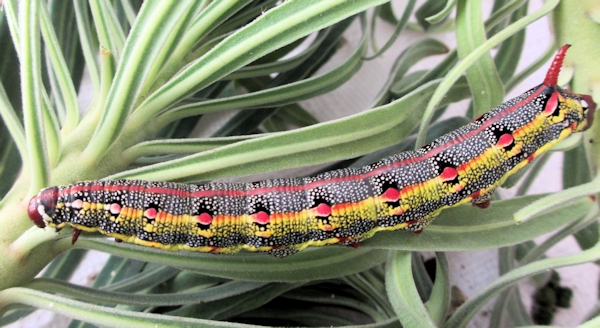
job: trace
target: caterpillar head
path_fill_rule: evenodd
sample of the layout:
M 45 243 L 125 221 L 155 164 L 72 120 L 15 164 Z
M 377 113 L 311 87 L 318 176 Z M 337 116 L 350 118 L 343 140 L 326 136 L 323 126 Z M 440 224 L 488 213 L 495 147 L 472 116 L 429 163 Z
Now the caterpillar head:
M 548 125 L 560 124 L 564 126 L 564 129 L 570 129 L 571 132 L 580 132 L 585 130 L 591 126 L 593 122 L 596 104 L 589 95 L 581 95 L 573 93 L 568 90 L 564 90 L 559 87 L 546 87 L 544 93 L 547 100 L 543 110 Z
M 547 116 L 548 123 L 552 125 L 558 123 L 562 124 L 573 132 L 578 132 L 583 131 L 592 126 L 596 104 L 589 95 L 582 95 L 574 93 L 569 90 L 563 90 L 557 85 L 559 72 L 562 66 L 565 55 L 570 45 L 567 44 L 561 47 L 554 59 L 543 83 L 542 87 L 546 88 L 543 91 L 546 101 L 543 111 Z
M 587 95 L 579 95 L 580 99 L 581 97 L 580 103 L 582 107 L 583 112 L 582 113 L 585 118 L 585 127 L 582 123 L 578 127 L 578 131 L 582 131 L 587 129 L 593 124 L 594 118 L 594 114 L 596 110 L 597 104 L 593 100 L 591 96 Z
M 53 224 L 53 217 L 56 207 L 58 196 L 58 187 L 50 187 L 42 190 L 35 196 L 30 200 L 28 207 L 28 214 L 31 221 L 38 227 L 43 228 L 49 224 Z
M 564 103 L 566 114 L 572 116 L 575 120 L 575 127 L 574 132 L 578 132 L 583 131 L 589 128 L 593 123 L 594 117 L 594 113 L 596 109 L 596 104 L 589 95 L 585 95 L 573 94 L 577 97 L 567 97 Z

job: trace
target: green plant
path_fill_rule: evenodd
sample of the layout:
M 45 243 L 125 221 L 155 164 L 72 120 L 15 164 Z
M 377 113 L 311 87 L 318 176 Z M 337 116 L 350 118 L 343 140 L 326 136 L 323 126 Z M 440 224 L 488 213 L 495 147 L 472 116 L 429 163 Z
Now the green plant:
M 585 196 L 597 193 L 600 181 L 594 177 L 598 163 L 598 142 L 581 144 L 568 151 L 563 172 L 564 186 L 572 188 L 548 197 L 528 196 L 495 202 L 493 208 L 482 211 L 465 206 L 446 211 L 419 236 L 402 232 L 380 233 L 355 250 L 338 247 L 317 248 L 281 260 L 264 254 L 215 255 L 167 252 L 111 242 L 95 236 L 82 236 L 73 249 L 66 229 L 58 233 L 33 227 L 26 214 L 28 201 L 42 187 L 99 178 L 130 178 L 188 182 L 251 174 L 365 156 L 335 165 L 360 165 L 409 148 L 464 124 L 466 119 L 438 120 L 446 105 L 473 95 L 471 118 L 502 102 L 505 91 L 546 62 L 555 47 L 524 71 L 516 74 L 516 64 L 524 43 L 523 27 L 553 12 L 556 44 L 575 43 L 567 59 L 576 64 L 571 84 L 574 91 L 600 98 L 598 57 L 600 28 L 594 0 L 548 0 L 538 11 L 526 13 L 527 1 L 495 1 L 493 15 L 483 23 L 479 1 L 449 0 L 440 9 L 430 0 L 414 12 L 423 28 L 436 28 L 452 20 L 447 16 L 456 6 L 456 34 L 459 46 L 434 68 L 405 75 L 409 68 L 425 56 L 446 52 L 446 46 L 432 39 L 416 42 L 399 56 L 384 87 L 367 112 L 320 124 L 297 103 L 331 91 L 352 78 L 366 57 L 370 37 L 367 26 L 374 28 L 374 16 L 396 24 L 399 35 L 415 7 L 415 1 L 410 0 L 401 19 L 396 20 L 387 1 L 304 0 L 276 1 L 115 1 L 5 1 L 0 30 L 1 58 L 0 112 L 4 123 L 0 128 L 0 249 L 0 309 L 2 325 L 13 321 L 35 308 L 49 309 L 86 322 L 111 326 L 156 325 L 233 326 L 226 321 L 267 324 L 398 326 L 464 326 L 475 312 L 493 296 L 499 295 L 491 324 L 500 325 L 503 311 L 524 311 L 520 302 L 515 301 L 514 282 L 555 268 L 600 260 L 596 203 Z M 448 319 L 450 288 L 445 252 L 501 248 L 502 278 L 458 308 Z M 88 248 L 113 254 L 90 289 L 66 283 Z M 351 54 L 330 70 L 317 71 L 335 54 L 346 30 L 354 21 L 360 21 L 362 37 Z M 202 114 L 233 109 L 240 110 L 205 139 L 188 137 Z M 574 233 L 584 251 L 564 258 L 540 259 L 551 245 Z M 90 105 L 82 116 L 76 98 L 84 67 L 88 70 L 95 93 Z M 437 270 L 434 283 L 424 274 L 418 251 L 436 251 Z M 540 171 L 541 159 L 522 178 L 521 195 Z M 537 246 L 530 244 L 533 238 L 555 230 L 553 238 Z M 596 139 L 598 125 L 586 134 L 585 141 Z M 363 11 L 375 6 L 373 18 Z M 495 57 L 490 56 L 491 48 L 499 47 Z M 516 249 L 528 251 L 518 258 Z M 39 279 L 33 277 L 48 265 Z M 305 128 L 287 131 L 290 125 Z M 522 224 L 514 224 L 514 212 Z

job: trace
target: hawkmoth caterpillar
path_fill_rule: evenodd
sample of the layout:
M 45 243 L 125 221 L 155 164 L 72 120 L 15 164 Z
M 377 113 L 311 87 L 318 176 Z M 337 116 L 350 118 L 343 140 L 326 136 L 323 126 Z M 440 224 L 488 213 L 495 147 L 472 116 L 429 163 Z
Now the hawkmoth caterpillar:
M 31 199 L 28 210 L 29 217 L 37 226 L 61 228 L 68 225 L 75 228 L 74 241 L 80 231 L 97 231 L 127 242 L 173 251 L 180 250 L 220 253 L 234 253 L 242 249 L 268 252 L 276 256 L 286 256 L 311 246 L 334 244 L 356 245 L 379 231 L 405 229 L 419 233 L 443 209 L 470 202 L 482 208 L 488 207 L 493 191 L 508 177 L 573 132 L 583 131 L 591 125 L 596 105 L 590 96 L 576 94 L 557 86 L 557 80 L 568 45 L 561 48 L 548 71 L 543 83 L 489 111 L 465 126 L 443 136 L 415 151 L 402 152 L 361 168 L 342 169 L 304 178 L 276 179 L 250 183 L 212 183 L 196 185 L 135 180 L 91 181 L 47 188 Z

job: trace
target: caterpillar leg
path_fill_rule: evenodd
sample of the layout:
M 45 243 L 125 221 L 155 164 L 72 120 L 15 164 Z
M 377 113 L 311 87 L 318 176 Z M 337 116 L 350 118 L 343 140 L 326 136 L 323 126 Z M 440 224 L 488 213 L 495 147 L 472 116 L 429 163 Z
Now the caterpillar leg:
M 354 248 L 356 249 L 359 248 L 362 244 L 362 242 L 353 242 L 346 245 L 349 247 Z
M 285 248 L 278 248 L 270 250 L 268 252 L 270 255 L 281 258 L 286 257 L 290 255 L 292 255 L 298 252 L 299 250 L 295 248 L 289 248 L 283 247 Z
M 418 220 L 416 220 L 409 222 L 409 224 L 405 229 L 410 231 L 414 233 L 414 234 L 418 234 L 422 233 L 424 228 L 426 228 L 434 219 L 438 214 L 433 214 Z
M 73 229 L 72 240 L 72 245 L 74 245 L 78 239 L 81 233 L 81 230 L 76 228 Z
M 492 197 L 495 190 L 496 189 L 491 189 L 493 190 L 490 190 L 484 194 L 472 200 L 472 205 L 478 207 L 482 209 L 488 208 L 490 206 Z
M 419 222 L 423 224 L 420 224 L 417 228 L 416 225 L 413 229 L 413 227 L 409 227 L 408 230 L 415 234 L 420 234 L 422 233 L 424 228 L 429 225 L 429 224 L 432 220 L 433 219 L 428 219 L 425 221 Z
M 348 247 L 356 249 L 360 247 L 362 245 L 362 241 L 368 238 L 369 237 L 363 238 L 360 237 L 362 236 L 359 236 L 355 238 L 350 238 L 344 241 L 342 241 L 339 243 Z

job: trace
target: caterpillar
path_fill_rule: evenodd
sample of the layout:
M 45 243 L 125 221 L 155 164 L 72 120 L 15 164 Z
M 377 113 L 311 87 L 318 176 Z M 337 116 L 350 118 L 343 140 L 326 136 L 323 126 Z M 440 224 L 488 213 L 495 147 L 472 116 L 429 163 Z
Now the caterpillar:
M 511 175 L 572 133 L 586 130 L 592 123 L 596 105 L 590 96 L 575 94 L 556 85 L 564 57 L 569 45 L 565 45 L 558 52 L 543 83 L 489 111 L 468 124 L 439 138 L 417 150 L 399 153 L 364 167 L 340 169 L 305 178 L 277 179 L 248 183 L 212 183 L 196 185 L 135 180 L 89 181 L 43 189 L 29 202 L 28 215 L 36 226 L 60 228 L 68 225 L 74 228 L 73 243 L 81 231 L 96 231 L 123 241 L 172 251 L 183 250 L 218 253 L 233 253 L 243 250 L 268 252 L 281 258 L 309 247 L 333 244 L 356 245 L 380 231 L 403 229 L 419 233 L 441 210 L 470 202 L 481 208 L 489 206 L 492 193 Z

